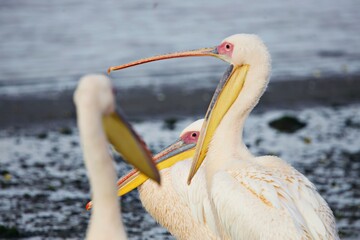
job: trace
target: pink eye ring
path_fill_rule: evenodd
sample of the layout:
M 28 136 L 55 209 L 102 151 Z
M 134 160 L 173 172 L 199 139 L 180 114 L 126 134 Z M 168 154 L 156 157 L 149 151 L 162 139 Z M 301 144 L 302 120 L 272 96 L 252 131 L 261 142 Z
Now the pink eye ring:
M 233 52 L 234 46 L 233 44 L 228 42 L 225 42 L 221 44 L 218 48 L 218 53 L 221 54 L 226 55 L 230 57 L 231 57 Z
M 195 143 L 198 141 L 199 133 L 200 135 L 199 131 L 190 131 L 185 133 L 180 137 L 186 144 L 190 144 Z

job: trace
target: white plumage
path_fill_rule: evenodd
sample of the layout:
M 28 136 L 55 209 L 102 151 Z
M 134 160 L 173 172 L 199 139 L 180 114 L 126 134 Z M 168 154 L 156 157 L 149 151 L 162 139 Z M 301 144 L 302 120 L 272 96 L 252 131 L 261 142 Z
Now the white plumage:
M 187 174 L 191 166 L 191 159 L 187 159 L 176 164 L 173 167 L 160 171 L 163 185 L 159 186 L 151 181 L 147 181 L 139 187 L 139 193 L 141 201 L 144 207 L 154 218 L 158 222 L 167 229 L 177 239 L 218 239 L 214 217 L 212 213 L 205 186 L 205 178 L 203 170 L 200 168 L 200 174 L 194 178 L 194 183 L 190 186 L 186 185 Z
M 77 110 L 77 117 L 80 136 L 84 157 L 84 161 L 87 169 L 93 196 L 93 200 L 96 204 L 93 208 L 86 239 L 90 240 L 109 239 L 127 239 L 121 219 L 120 208 L 117 197 L 116 188 L 116 173 L 114 167 L 113 162 L 108 150 L 108 143 L 102 125 L 102 116 L 108 114 L 115 110 L 115 104 L 110 81 L 107 77 L 96 75 L 90 75 L 81 79 L 74 95 L 74 99 Z
M 300 173 L 277 157 L 269 156 L 265 156 L 252 159 L 248 162 L 229 165 L 229 169 L 217 172 L 212 179 L 213 184 L 211 188 L 211 198 L 219 218 L 219 222 L 227 236 L 233 239 L 330 239 L 336 238 L 335 222 L 330 209 L 325 202 L 317 192 L 314 186 Z
M 115 100 L 111 83 L 109 78 L 101 75 L 91 75 L 82 78 L 79 83 L 74 95 L 74 101 L 76 105 L 77 116 L 80 138 L 84 156 L 84 160 L 90 182 L 93 200 L 94 204 L 86 236 L 87 239 L 92 239 L 96 240 L 103 239 L 109 240 L 116 239 L 126 239 L 126 235 L 122 224 L 121 217 L 120 208 L 117 195 L 116 180 L 116 173 L 112 157 L 110 156 L 108 138 L 115 146 L 128 162 L 136 166 L 148 176 L 160 182 L 160 177 L 155 165 L 152 161 L 150 153 L 143 142 L 132 129 L 130 124 L 120 115 L 115 112 Z M 112 134 L 115 128 L 117 135 Z
M 222 239 L 338 239 L 334 217 L 326 202 L 317 192 L 313 184 L 304 176 L 281 159 L 273 156 L 254 157 L 242 140 L 243 127 L 246 119 L 259 100 L 266 88 L 271 70 L 271 62 L 270 55 L 265 45 L 257 36 L 248 34 L 238 34 L 226 38 L 217 48 L 206 48 L 157 56 L 143 59 L 119 66 L 109 68 L 109 72 L 163 59 L 197 56 L 213 56 L 221 59 L 231 64 L 217 88 L 205 118 L 188 179 L 189 184 L 198 169 L 204 173 L 200 172 L 199 178 L 196 182 L 205 178 L 207 192 L 218 232 Z M 187 201 L 191 201 L 190 191 L 183 191 L 183 198 Z M 195 216 L 201 216 L 198 212 L 197 204 L 189 204 L 194 207 Z M 200 165 L 205 158 L 206 164 L 201 170 Z M 200 183 L 193 188 L 201 188 L 204 184 Z M 155 211 L 159 211 L 155 206 L 151 206 Z M 178 189 L 182 189 L 181 183 Z M 163 175 L 172 175 L 167 173 Z
M 191 163 L 191 158 L 189 158 L 178 162 L 171 166 L 160 171 L 162 181 L 162 185 L 160 186 L 152 181 L 148 180 L 138 187 L 139 191 L 140 199 L 144 207 L 156 221 L 166 228 L 174 236 L 178 239 L 186 239 L 190 240 L 205 239 L 219 239 L 217 236 L 215 221 L 212 212 L 205 185 L 205 176 L 202 167 L 189 187 L 186 183 L 187 175 L 190 169 Z M 193 134 L 197 134 L 193 142 L 196 141 L 203 122 L 202 119 L 191 124 L 184 129 L 180 135 L 180 139 L 184 139 Z M 159 153 L 153 158 L 157 159 L 163 153 Z
M 221 45 L 229 43 L 233 46 L 232 52 L 226 53 L 227 61 L 236 66 L 247 64 L 249 67 L 244 84 L 240 93 L 217 127 L 207 150 L 205 170 L 207 189 L 219 231 L 222 235 L 222 239 L 338 239 L 334 218 L 332 212 L 326 203 L 316 190 L 313 184 L 304 176 L 280 158 L 273 156 L 254 157 L 242 141 L 242 133 L 245 120 L 258 101 L 266 87 L 268 81 L 270 69 L 270 56 L 265 46 L 259 38 L 253 35 L 239 34 L 226 38 Z

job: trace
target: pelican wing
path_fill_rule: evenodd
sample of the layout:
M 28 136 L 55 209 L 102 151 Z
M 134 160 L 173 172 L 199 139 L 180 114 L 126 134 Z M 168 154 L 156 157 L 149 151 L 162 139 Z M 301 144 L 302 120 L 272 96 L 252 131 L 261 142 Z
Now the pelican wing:
M 273 220 L 272 216 L 283 216 L 278 219 L 280 225 L 287 219 L 291 219 L 297 232 L 297 236 L 301 236 L 301 239 L 336 239 L 337 237 L 334 218 L 330 209 L 326 203 L 317 192 L 315 186 L 303 175 L 280 159 L 275 157 L 265 156 L 267 157 L 256 158 L 252 163 L 244 163 L 248 166 L 239 166 L 230 168 L 221 174 L 227 174 L 227 182 L 234 188 L 233 191 L 244 191 L 247 193 L 238 198 L 248 197 L 253 199 L 249 206 L 252 204 L 254 208 L 262 209 L 262 214 L 253 210 L 246 210 L 247 215 L 258 214 L 266 218 Z M 212 196 L 213 199 L 222 199 L 221 195 Z M 216 205 L 219 207 L 224 207 L 220 200 Z M 221 178 L 224 182 L 225 175 Z M 271 213 L 267 217 L 265 213 Z M 241 189 L 236 188 L 241 186 Z M 239 213 L 240 215 L 245 213 Z

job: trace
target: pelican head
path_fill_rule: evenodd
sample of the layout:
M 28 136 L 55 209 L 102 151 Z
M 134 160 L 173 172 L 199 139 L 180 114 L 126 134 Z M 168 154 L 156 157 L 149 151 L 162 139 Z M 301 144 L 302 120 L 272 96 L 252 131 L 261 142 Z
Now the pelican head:
M 229 63 L 233 65 L 241 66 L 242 65 L 259 62 L 263 57 L 263 53 L 267 52 L 267 57 L 270 57 L 268 53 L 265 45 L 261 39 L 257 35 L 249 34 L 236 34 L 226 38 L 221 42 L 219 46 L 216 46 L 217 52 L 220 56 L 220 58 Z
M 204 119 L 199 119 L 188 126 L 182 131 L 178 139 L 153 157 L 153 160 L 159 170 L 165 169 L 171 167 L 178 162 L 187 159 L 194 157 L 195 149 L 200 133 L 201 127 L 203 123 Z M 136 188 L 149 179 L 149 177 L 135 169 L 134 169 L 119 179 L 117 184 L 118 188 L 118 196 L 122 196 L 126 194 Z M 89 202 L 86 206 L 86 210 L 90 210 L 92 206 L 92 202 Z
M 200 134 L 201 127 L 204 121 L 205 120 L 201 119 L 194 122 L 185 128 L 181 133 L 179 138 L 174 142 L 153 157 L 153 161 L 155 162 L 158 169 L 160 170 L 168 168 L 180 161 L 191 158 L 194 156 L 196 144 L 197 144 Z M 121 196 L 129 192 L 137 187 L 146 181 L 149 178 L 143 174 L 139 173 L 140 172 L 135 169 L 123 177 L 118 181 L 118 195 Z
M 116 110 L 114 91 L 113 90 L 110 79 L 104 76 L 98 75 L 91 75 L 82 78 L 74 95 L 74 101 L 77 106 L 81 106 L 78 111 L 85 111 L 93 113 L 93 118 L 95 119 L 99 116 L 103 117 L 98 121 L 102 122 L 107 139 L 113 146 L 124 158 L 128 162 L 133 165 L 146 175 L 155 181 L 160 182 L 160 176 L 156 167 L 152 161 L 151 154 L 145 144 L 126 119 L 123 114 Z M 88 111 L 92 109 L 95 111 Z
M 218 58 L 229 63 L 230 67 L 226 71 L 216 89 L 206 114 L 196 149 L 193 164 L 189 174 L 188 183 L 190 184 L 192 178 L 205 158 L 212 138 L 217 128 L 222 120 L 238 97 L 240 93 L 246 94 L 251 91 L 243 91 L 244 88 L 250 88 L 255 86 L 262 91 L 266 88 L 270 70 L 270 55 L 265 45 L 260 38 L 255 35 L 249 34 L 236 34 L 224 39 L 217 47 L 204 48 L 196 50 L 172 53 L 143 59 L 119 66 L 109 68 L 108 72 L 122 69 L 149 62 L 166 59 L 197 56 L 210 56 Z M 250 68 L 252 74 L 260 77 L 252 77 L 251 80 L 255 82 L 246 81 Z
M 78 105 L 86 106 L 88 107 L 95 108 L 102 115 L 108 115 L 115 111 L 115 101 L 110 80 L 104 76 L 98 75 L 89 75 L 80 79 L 79 84 L 75 92 L 74 97 L 74 102 Z

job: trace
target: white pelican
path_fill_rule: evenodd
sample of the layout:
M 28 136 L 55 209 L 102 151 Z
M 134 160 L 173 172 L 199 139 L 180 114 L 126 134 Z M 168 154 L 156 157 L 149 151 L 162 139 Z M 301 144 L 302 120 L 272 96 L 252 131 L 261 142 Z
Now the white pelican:
M 131 171 L 123 177 L 118 180 L 118 195 L 121 196 L 138 187 L 140 199 L 144 207 L 154 218 L 160 224 L 166 228 L 177 239 L 218 239 L 214 217 L 211 211 L 210 203 L 206 191 L 204 169 L 200 168 L 190 187 L 186 183 L 187 175 L 191 166 L 191 161 L 195 152 L 195 148 L 204 119 L 200 119 L 187 126 L 181 133 L 179 139 L 152 158 L 160 171 L 162 185 L 160 186 L 152 181 L 135 169 Z M 90 201 L 86 207 L 89 211 L 92 205 Z
M 338 239 L 333 213 L 325 201 L 316 190 L 315 186 L 304 176 L 280 158 L 273 156 L 254 157 L 243 143 L 242 134 L 245 120 L 259 100 L 267 86 L 271 68 L 270 56 L 266 47 L 257 36 L 248 34 L 238 34 L 226 38 L 219 46 L 215 47 L 158 56 L 140 60 L 121 66 L 109 68 L 111 71 L 162 59 L 193 56 L 214 56 L 231 64 L 218 86 L 207 112 L 200 136 L 188 182 L 189 184 L 206 156 L 205 170 L 207 191 L 210 198 L 218 229 L 223 239 Z
M 148 176 L 158 181 L 160 180 L 158 171 L 152 161 L 151 156 L 144 144 L 121 115 L 118 115 L 115 111 L 115 104 L 110 81 L 107 77 L 99 75 L 91 75 L 81 79 L 74 95 L 74 101 L 76 105 L 77 117 L 81 143 L 84 154 L 84 161 L 87 169 L 91 187 L 94 205 L 87 233 L 87 239 L 126 239 L 126 235 L 122 223 L 116 188 L 116 175 L 113 162 L 108 150 L 108 143 L 107 138 L 124 157 L 128 162 L 134 165 Z

